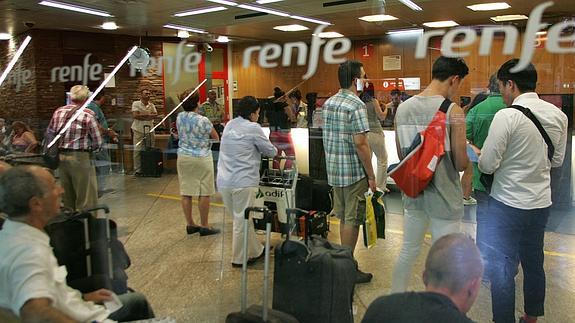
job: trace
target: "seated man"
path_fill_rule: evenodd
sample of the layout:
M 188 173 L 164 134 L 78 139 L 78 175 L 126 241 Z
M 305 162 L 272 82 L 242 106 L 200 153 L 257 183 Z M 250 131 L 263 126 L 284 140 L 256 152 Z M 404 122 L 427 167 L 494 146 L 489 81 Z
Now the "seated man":
M 127 321 L 152 318 L 154 314 L 145 297 L 137 292 L 118 295 L 123 307 L 111 314 L 104 306 L 96 305 L 112 299 L 112 292 L 103 289 L 83 295 L 66 284 L 66 267 L 59 266 L 50 246 L 48 235 L 43 231 L 46 224 L 59 213 L 63 189 L 47 169 L 36 166 L 18 166 L 10 169 L 0 176 L 0 211 L 6 213 L 8 217 L 0 234 L 0 287 L 0 307 L 9 309 L 24 322 L 99 322 L 107 320 Z
M 459 233 L 453 233 L 442 237 L 435 242 L 431 248 L 426 260 L 423 280 L 426 287 L 426 292 L 410 292 L 393 294 L 377 298 L 369 307 L 363 319 L 362 323 L 377 322 L 444 322 L 457 323 L 474 322 L 465 315 L 474 303 L 479 291 L 484 268 L 480 254 L 474 242 L 469 236 Z

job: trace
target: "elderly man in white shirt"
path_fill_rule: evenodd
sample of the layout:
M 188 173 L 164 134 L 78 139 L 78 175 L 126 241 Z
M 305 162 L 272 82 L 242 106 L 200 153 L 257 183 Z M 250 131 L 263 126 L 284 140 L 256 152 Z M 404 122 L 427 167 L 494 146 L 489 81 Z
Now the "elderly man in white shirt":
M 49 242 L 49 237 L 44 231 L 44 226 L 59 213 L 63 189 L 47 169 L 36 166 L 19 166 L 7 170 L 0 178 L 0 210 L 9 215 L 0 233 L 0 294 L 0 308 L 10 310 L 24 322 L 92 322 L 127 321 L 151 318 L 155 315 L 144 296 L 138 293 L 129 293 L 118 296 L 124 306 L 112 314 L 100 303 L 112 300 L 112 292 L 102 289 L 83 295 L 66 284 L 66 268 L 58 265 Z
M 154 104 L 150 101 L 151 91 L 147 89 L 143 89 L 141 92 L 141 99 L 133 102 L 131 110 L 134 119 L 131 127 L 133 134 L 133 139 L 134 149 L 133 153 L 134 164 L 133 166 L 135 175 L 138 175 L 141 168 L 141 160 L 140 153 L 144 146 L 144 142 L 141 142 L 145 135 L 145 130 L 150 131 L 153 127 L 153 121 L 158 115 Z M 149 134 L 152 147 L 154 144 L 154 134 L 153 132 Z M 144 129 L 145 125 L 149 127 L 149 129 Z M 136 144 L 140 143 L 140 145 Z
M 497 74 L 502 97 L 507 105 L 517 105 L 528 108 L 539 121 L 550 138 L 554 151 L 551 161 L 548 155 L 548 147 L 542 135 L 533 122 L 519 110 L 512 108 L 506 108 L 498 111 L 495 115 L 485 142 L 481 150 L 478 165 L 481 172 L 494 175 L 489 200 L 488 218 L 485 225 L 487 234 L 486 247 L 487 273 L 491 281 L 491 287 L 493 318 L 495 322 L 516 322 L 515 313 L 515 278 L 520 263 L 524 274 L 524 308 L 525 314 L 519 321 L 530 323 L 537 321 L 537 316 L 544 316 L 545 281 L 543 245 L 545 228 L 548 218 L 551 204 L 550 169 L 562 165 L 565 154 L 567 134 L 567 116 L 556 106 L 540 99 L 535 92 L 537 73 L 533 64 L 515 74 L 510 71 L 517 63 L 518 59 L 512 59 L 501 66 Z

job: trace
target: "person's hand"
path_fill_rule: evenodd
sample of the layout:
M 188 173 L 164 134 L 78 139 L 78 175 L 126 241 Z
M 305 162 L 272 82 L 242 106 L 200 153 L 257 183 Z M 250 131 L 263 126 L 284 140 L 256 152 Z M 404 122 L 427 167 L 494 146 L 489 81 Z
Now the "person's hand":
M 373 179 L 369 179 L 368 177 L 368 185 L 371 190 L 371 191 L 375 193 L 377 190 L 376 183 L 374 177 Z
M 92 301 L 92 302 L 100 304 L 104 302 L 104 301 L 108 301 L 112 300 L 112 292 L 106 289 L 99 289 L 99 290 L 89 293 L 87 293 L 83 295 L 83 299 L 86 301 Z
M 482 155 L 481 154 L 481 149 L 480 149 L 476 146 L 472 144 L 469 144 L 469 145 L 472 149 L 477 155 L 478 156 Z
M 106 131 L 108 131 L 108 136 L 112 142 L 117 143 L 118 141 L 118 134 L 112 129 L 110 128 Z

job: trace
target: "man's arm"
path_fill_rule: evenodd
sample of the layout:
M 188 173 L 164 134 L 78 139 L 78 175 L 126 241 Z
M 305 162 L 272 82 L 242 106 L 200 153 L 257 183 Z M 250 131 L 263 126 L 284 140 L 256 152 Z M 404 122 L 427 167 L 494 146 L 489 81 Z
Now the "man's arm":
M 466 131 L 465 116 L 463 111 L 461 107 L 456 104 L 454 104 L 449 115 L 450 123 L 450 142 L 452 155 L 454 160 L 454 165 L 457 171 L 463 171 L 467 168 L 469 161 L 467 154 L 466 142 Z
M 254 131 L 255 140 L 255 144 L 258 149 L 263 156 L 267 157 L 273 157 L 277 155 L 278 151 L 276 147 L 271 143 L 268 137 L 266 137 L 263 131 L 259 125 L 256 127 L 258 127 L 257 131 Z
M 506 120 L 511 117 L 508 115 L 504 115 L 506 108 L 497 112 L 489 128 L 488 135 L 483 145 L 479 158 L 478 167 L 481 172 L 487 174 L 493 174 L 499 167 L 508 144 L 510 132 Z M 517 113 L 521 113 L 518 110 Z
M 353 137 L 356 150 L 358 156 L 361 161 L 364 168 L 367 174 L 369 187 L 374 193 L 376 190 L 375 176 L 371 162 L 372 151 L 371 150 L 367 138 L 367 133 L 365 132 L 363 133 L 359 133 L 354 135 Z
M 51 306 L 51 300 L 47 298 L 37 298 L 28 300 L 21 308 L 20 311 L 20 316 L 23 323 L 33 323 L 37 322 L 48 323 L 73 323 L 77 322 L 57 309 Z
M 561 135 L 559 139 L 558 143 L 556 143 L 554 147 L 555 149 L 553 159 L 552 157 L 551 167 L 560 167 L 563 163 L 565 155 L 567 136 L 567 125 L 568 121 L 566 117 L 564 117 L 560 125 L 561 129 Z

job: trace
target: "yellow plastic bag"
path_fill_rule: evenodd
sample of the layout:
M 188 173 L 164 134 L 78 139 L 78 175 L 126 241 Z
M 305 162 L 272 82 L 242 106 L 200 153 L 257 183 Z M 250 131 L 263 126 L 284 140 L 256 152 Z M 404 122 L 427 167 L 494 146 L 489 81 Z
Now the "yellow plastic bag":
M 365 219 L 363 227 L 364 245 L 368 248 L 375 246 L 378 238 L 385 238 L 385 210 L 382 197 L 384 192 L 378 191 L 374 193 L 369 190 L 365 194 Z

